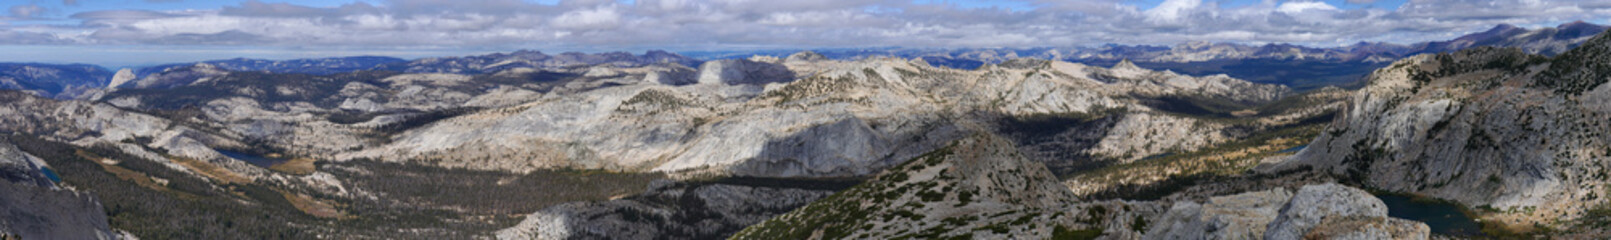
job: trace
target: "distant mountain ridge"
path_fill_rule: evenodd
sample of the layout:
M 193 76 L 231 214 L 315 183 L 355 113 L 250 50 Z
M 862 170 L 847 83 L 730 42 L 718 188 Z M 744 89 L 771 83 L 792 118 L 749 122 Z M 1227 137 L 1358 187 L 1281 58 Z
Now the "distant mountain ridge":
M 21 63 L 0 63 L 0 89 L 17 89 L 37 95 L 61 99 L 72 98 L 89 89 L 99 88 L 106 85 L 114 73 L 98 66 L 83 64 L 65 64 Z
M 1191 75 L 1223 74 L 1259 83 L 1272 83 L 1286 85 L 1300 91 L 1316 89 L 1326 86 L 1350 86 L 1373 70 L 1398 59 L 1418 54 L 1448 52 L 1482 46 L 1516 47 L 1533 54 L 1554 55 L 1577 46 L 1590 37 L 1606 30 L 1607 26 L 1578 21 L 1550 28 L 1526 29 L 1504 23 L 1488 30 L 1445 41 L 1435 41 L 1407 45 L 1363 42 L 1343 47 L 1321 48 L 1287 44 L 1252 45 L 1228 43 L 1190 42 L 1172 46 L 1126 45 L 1111 44 L 1097 47 L 980 48 L 944 49 L 898 48 L 857 48 L 812 50 L 825 58 L 847 60 L 886 56 L 922 60 L 929 65 L 968 69 L 1018 58 L 1035 58 L 1107 66 L 1127 59 L 1144 68 L 1166 70 Z M 0 89 L 16 89 L 61 99 L 84 97 L 89 91 L 175 69 L 205 64 L 221 70 L 324 75 L 367 70 L 392 71 L 408 73 L 445 73 L 478 74 L 521 68 L 547 70 L 604 65 L 620 67 L 637 67 L 663 63 L 673 63 L 690 67 L 712 60 L 746 58 L 757 55 L 783 57 L 800 50 L 770 50 L 673 53 L 659 50 L 648 51 L 640 55 L 623 52 L 591 53 L 567 52 L 553 55 L 531 50 L 456 57 L 436 57 L 411 60 L 379 56 L 363 56 L 278 60 L 251 59 L 243 58 L 167 64 L 132 69 L 120 79 L 114 79 L 116 71 L 97 66 L 81 64 L 0 63 Z
M 1341 47 L 1313 47 L 1283 43 L 1256 45 L 1234 43 L 1188 42 L 1172 46 L 1108 44 L 1096 47 L 977 48 L 903 48 L 899 47 L 820 49 L 810 50 L 834 59 L 855 59 L 880 56 L 907 58 L 920 58 L 931 61 L 938 59 L 954 61 L 977 61 L 981 63 L 997 63 L 1016 58 L 1033 58 L 1079 62 L 1116 62 L 1122 60 L 1137 62 L 1198 62 L 1229 59 L 1264 59 L 1386 62 L 1417 54 L 1448 52 L 1481 46 L 1504 47 L 1516 47 L 1533 54 L 1555 55 L 1578 45 L 1592 36 L 1604 31 L 1609 27 L 1580 21 L 1528 30 L 1509 24 L 1500 24 L 1486 31 L 1468 34 L 1451 40 L 1425 42 L 1406 45 L 1380 42 L 1363 42 Z M 781 57 L 801 50 L 760 50 L 748 51 L 683 52 L 688 56 L 705 60 L 744 58 L 754 55 L 763 55 Z
M 971 69 L 1016 58 L 1034 58 L 1106 66 L 1127 60 L 1141 67 L 1198 76 L 1221 74 L 1258 83 L 1285 85 L 1299 91 L 1319 89 L 1327 86 L 1362 87 L 1361 79 L 1371 72 L 1401 58 L 1427 53 L 1443 53 L 1478 47 L 1515 47 L 1532 54 L 1555 55 L 1577 46 L 1590 37 L 1606 30 L 1607 26 L 1577 21 L 1550 28 L 1526 29 L 1507 24 L 1501 24 L 1489 30 L 1465 35 L 1451 40 L 1404 44 L 1362 42 L 1346 46 L 1325 48 L 1279 43 L 1252 45 L 1232 43 L 1190 42 L 1170 46 L 1109 44 L 1095 47 L 979 48 L 948 49 L 902 48 L 896 47 L 823 49 L 813 50 L 829 58 L 847 60 L 876 57 L 892 57 L 920 59 L 931 65 L 962 69 Z M 798 50 L 745 51 L 683 52 L 689 56 L 705 60 L 741 58 L 757 55 L 782 57 Z
M 589 53 L 568 52 L 555 55 L 549 55 L 539 51 L 521 50 L 510 53 L 496 53 L 485 55 L 457 57 L 446 57 L 424 58 L 412 61 L 377 65 L 374 70 L 389 70 L 410 73 L 457 73 L 470 74 L 489 73 L 518 68 L 527 68 L 547 70 L 556 70 L 562 68 L 581 67 L 599 65 L 608 65 L 616 67 L 640 67 L 660 63 L 674 63 L 690 67 L 698 65 L 703 61 L 660 50 L 651 50 L 640 56 L 625 52 Z
M 408 61 L 400 58 L 377 56 L 354 56 L 350 57 L 318 58 L 282 60 L 274 60 L 239 58 L 220 60 L 214 60 L 191 63 L 175 63 L 139 68 L 133 72 L 138 76 L 142 77 L 176 67 L 192 66 L 198 63 L 204 63 L 231 71 L 262 71 L 278 73 L 295 73 L 316 74 L 320 75 L 347 72 L 361 70 L 370 70 L 381 65 Z

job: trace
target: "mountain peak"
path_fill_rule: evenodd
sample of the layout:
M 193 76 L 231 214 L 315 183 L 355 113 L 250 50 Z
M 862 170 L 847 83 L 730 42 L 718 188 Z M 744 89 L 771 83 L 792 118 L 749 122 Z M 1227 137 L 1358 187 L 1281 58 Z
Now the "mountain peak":
M 1569 23 L 1562 24 L 1557 26 L 1557 28 L 1561 29 L 1576 28 L 1588 27 L 1593 26 L 1597 26 L 1597 25 L 1585 22 L 1586 21 L 1581 20 L 1577 20 Z
M 1521 28 L 1511 24 L 1505 23 L 1501 23 L 1503 24 L 1499 24 L 1485 32 L 1492 33 L 1497 33 L 1511 30 L 1520 29 L 1522 29 Z
M 1139 69 L 1141 68 L 1137 66 L 1127 58 L 1126 58 L 1117 63 L 1112 67 L 1110 68 L 1115 69 Z
M 825 56 L 815 52 L 807 50 L 808 51 L 803 51 L 789 55 L 786 59 L 791 62 L 798 61 L 810 62 L 815 61 L 828 60 Z

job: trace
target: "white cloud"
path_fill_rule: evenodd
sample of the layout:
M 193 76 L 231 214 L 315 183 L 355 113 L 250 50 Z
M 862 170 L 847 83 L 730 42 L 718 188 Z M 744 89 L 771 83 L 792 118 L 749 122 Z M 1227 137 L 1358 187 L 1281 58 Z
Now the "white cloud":
M 1200 0 L 1166 0 L 1155 7 L 1144 12 L 1145 16 L 1149 21 L 1165 23 L 1175 23 L 1186 17 L 1194 10 L 1203 4 Z
M 1397 9 L 1367 8 L 1346 10 L 1323 2 L 1271 0 L 1237 7 L 1221 7 L 1219 1 L 1167 0 L 1146 10 L 1127 0 L 1062 1 L 1027 0 L 1035 9 L 970 8 L 944 4 L 928 4 L 905 0 L 837 0 L 803 1 L 717 0 L 562 1 L 558 4 L 542 4 L 519 0 L 390 0 L 379 4 L 355 3 L 331 7 L 315 7 L 281 3 L 246 2 L 237 6 L 211 10 L 153 11 L 133 9 L 74 13 L 70 18 L 82 21 L 79 25 L 51 25 L 17 22 L 0 26 L 2 35 L 31 39 L 7 41 L 13 44 L 102 44 L 279 46 L 294 47 L 345 46 L 412 48 L 523 47 L 560 47 L 605 49 L 763 47 L 852 47 L 875 46 L 937 47 L 1017 47 L 1107 44 L 1173 44 L 1190 41 L 1279 42 L 1319 45 L 1339 45 L 1362 41 L 1408 42 L 1445 39 L 1451 35 L 1482 30 L 1500 23 L 1524 25 L 1557 24 L 1576 20 L 1603 21 L 1611 16 L 1611 0 L 1504 0 L 1482 1 L 1452 0 L 1412 0 Z M 11 15 L 29 15 L 39 10 L 13 7 Z
M 9 8 L 9 12 L 12 17 L 19 18 L 32 18 L 37 14 L 46 10 L 44 8 L 36 4 L 24 4 L 22 5 L 16 5 Z
M 600 7 L 592 9 L 584 9 L 569 11 L 555 18 L 553 22 L 555 26 L 562 28 L 577 30 L 602 30 L 617 29 L 622 22 L 622 18 L 613 5 L 606 7 Z
M 1333 11 L 1338 10 L 1338 8 L 1323 2 L 1286 2 L 1281 4 L 1277 7 L 1276 11 L 1288 14 L 1300 14 L 1306 11 L 1312 10 Z

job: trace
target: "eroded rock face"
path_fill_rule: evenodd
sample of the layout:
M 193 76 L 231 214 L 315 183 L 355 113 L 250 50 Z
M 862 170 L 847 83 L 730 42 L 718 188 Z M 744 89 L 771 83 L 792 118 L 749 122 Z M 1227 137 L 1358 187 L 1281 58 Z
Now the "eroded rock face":
M 1369 85 L 1355 94 L 1351 105 L 1308 148 L 1288 160 L 1262 167 L 1265 172 L 1309 166 L 1386 190 L 1414 193 L 1456 201 L 1468 206 L 1488 206 L 1505 211 L 1489 218 L 1508 224 L 1561 226 L 1596 204 L 1603 202 L 1607 156 L 1611 140 L 1611 113 L 1605 110 L 1607 70 L 1604 59 L 1611 55 L 1611 37 L 1603 34 L 1578 48 L 1551 59 L 1512 49 L 1474 49 L 1451 54 L 1423 55 L 1402 60 L 1371 75 Z
M 1332 183 L 1302 186 L 1296 193 L 1280 188 L 1270 190 L 1214 197 L 1203 203 L 1184 201 L 1178 202 L 1154 224 L 1155 228 L 1146 233 L 1144 239 L 1428 239 L 1430 231 L 1426 224 L 1402 219 L 1387 217 L 1387 210 L 1383 202 L 1365 191 Z

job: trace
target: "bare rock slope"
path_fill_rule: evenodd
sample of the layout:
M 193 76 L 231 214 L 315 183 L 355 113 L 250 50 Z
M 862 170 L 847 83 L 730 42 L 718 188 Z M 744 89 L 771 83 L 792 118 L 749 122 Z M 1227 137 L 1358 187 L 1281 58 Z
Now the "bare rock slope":
M 1530 55 L 1515 49 L 1478 48 L 1450 54 L 1424 55 L 1403 60 L 1372 74 L 1369 85 L 1355 94 L 1350 107 L 1334 121 L 1321 136 L 1295 157 L 1263 168 L 1266 172 L 1309 167 L 1343 176 L 1372 187 L 1451 200 L 1470 206 L 1497 210 L 1489 220 L 1513 225 L 1567 227 L 1592 207 L 1605 204 L 1607 161 L 1611 128 L 1611 85 L 1604 84 L 1611 76 L 1611 67 L 1606 60 L 1611 57 L 1611 35 L 1602 34 L 1579 47 L 1552 58 Z

